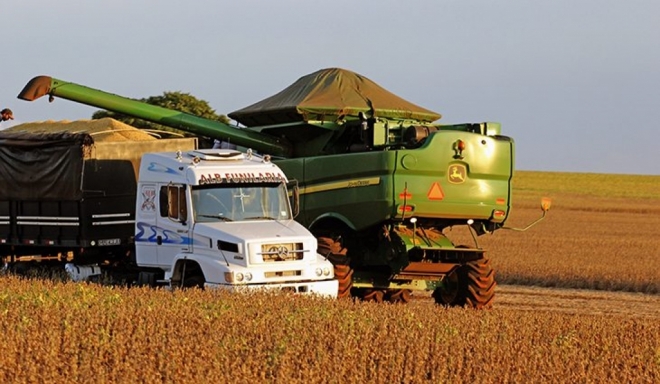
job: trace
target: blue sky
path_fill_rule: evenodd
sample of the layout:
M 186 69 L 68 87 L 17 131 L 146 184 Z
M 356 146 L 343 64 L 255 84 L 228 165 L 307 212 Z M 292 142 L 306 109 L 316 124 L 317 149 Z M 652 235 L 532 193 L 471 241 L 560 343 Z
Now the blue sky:
M 656 148 L 660 133 L 660 2 L 653 0 L 553 0 L 549 1 L 509 0 L 331 1 L 270 1 L 78 0 L 8 0 L 3 8 L 0 107 L 11 107 L 17 119 L 11 123 L 48 120 L 72 120 L 89 118 L 96 109 L 62 99 L 50 104 L 44 98 L 32 103 L 15 98 L 23 87 L 35 75 L 47 75 L 136 99 L 161 94 L 165 91 L 183 91 L 205 100 L 219 113 L 227 114 L 280 91 L 302 76 L 323 68 L 340 67 L 362 74 L 405 99 L 442 114 L 444 123 L 499 121 L 505 134 L 514 137 L 517 147 L 516 169 L 526 170 L 660 175 L 660 151 Z M 0 128 L 12 125 L 3 121 Z

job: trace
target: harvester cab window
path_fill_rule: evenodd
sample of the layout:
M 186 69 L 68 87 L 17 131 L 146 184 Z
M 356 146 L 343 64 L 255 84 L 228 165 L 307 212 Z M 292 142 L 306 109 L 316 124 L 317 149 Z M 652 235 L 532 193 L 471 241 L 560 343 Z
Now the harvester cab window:
M 160 212 L 161 217 L 167 217 L 173 220 L 185 223 L 187 220 L 187 208 L 186 203 L 185 186 L 175 185 L 170 185 L 161 187 L 159 196 Z

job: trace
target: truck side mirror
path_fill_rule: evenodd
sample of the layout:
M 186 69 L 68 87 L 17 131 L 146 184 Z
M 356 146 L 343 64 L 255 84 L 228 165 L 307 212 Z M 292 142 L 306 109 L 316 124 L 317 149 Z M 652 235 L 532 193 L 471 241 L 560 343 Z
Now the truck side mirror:
M 289 192 L 289 196 L 292 213 L 294 219 L 300 214 L 299 191 L 298 180 L 292 180 L 287 184 L 287 188 Z

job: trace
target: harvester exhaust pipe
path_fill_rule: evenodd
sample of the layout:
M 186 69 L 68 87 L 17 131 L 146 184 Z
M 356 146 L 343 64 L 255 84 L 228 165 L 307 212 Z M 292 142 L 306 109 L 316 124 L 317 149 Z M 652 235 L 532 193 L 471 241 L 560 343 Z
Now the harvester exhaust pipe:
M 49 101 L 53 101 L 54 97 L 58 97 L 129 116 L 138 118 L 213 139 L 225 140 L 248 148 L 252 148 L 266 154 L 281 157 L 289 157 L 292 153 L 292 146 L 288 141 L 271 135 L 231 126 L 219 121 L 207 119 L 179 111 L 169 109 L 124 97 L 46 76 L 37 76 L 30 80 L 19 94 L 17 98 L 28 101 L 32 101 L 49 94 Z

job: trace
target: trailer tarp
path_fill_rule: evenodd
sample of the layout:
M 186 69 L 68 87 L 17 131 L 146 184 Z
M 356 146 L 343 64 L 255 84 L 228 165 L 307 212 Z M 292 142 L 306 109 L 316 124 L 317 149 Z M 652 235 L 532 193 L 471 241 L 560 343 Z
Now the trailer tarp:
M 393 119 L 410 119 L 428 122 L 438 120 L 442 115 L 411 103 L 391 93 L 369 79 L 353 72 L 338 68 L 330 68 L 318 71 L 300 78 L 294 83 L 280 92 L 274 95 L 242 109 L 229 113 L 229 117 L 246 126 L 254 126 L 278 124 L 312 120 L 333 121 L 348 116 L 357 116 L 359 112 L 363 112 L 368 116 L 372 116 Z
M 89 134 L 64 132 L 49 133 L 0 132 L 0 200 L 75 200 L 81 197 L 81 181 L 84 157 L 84 148 L 93 145 L 93 139 Z

